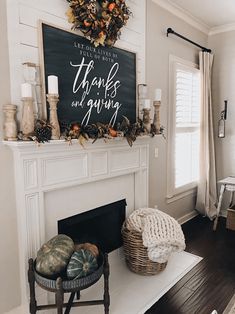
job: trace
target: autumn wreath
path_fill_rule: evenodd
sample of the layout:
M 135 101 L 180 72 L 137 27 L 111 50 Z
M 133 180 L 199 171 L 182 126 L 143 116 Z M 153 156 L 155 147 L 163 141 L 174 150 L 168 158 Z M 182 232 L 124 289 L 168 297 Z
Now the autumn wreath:
M 131 13 L 124 0 L 67 0 L 70 6 L 66 14 L 67 14 L 69 23 L 73 24 L 73 29 L 77 29 L 81 30 L 84 35 L 96 46 L 102 45 L 113 46 L 118 38 L 119 38 L 121 33 L 120 31 L 123 26 L 126 25 L 127 21 L 130 17 Z

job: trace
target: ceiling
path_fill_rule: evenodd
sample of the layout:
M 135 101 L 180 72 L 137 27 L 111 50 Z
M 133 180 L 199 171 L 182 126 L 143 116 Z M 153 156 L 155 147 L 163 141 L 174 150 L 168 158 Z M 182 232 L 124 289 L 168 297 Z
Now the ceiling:
M 202 22 L 210 28 L 219 27 L 223 26 L 227 24 L 235 23 L 235 0 L 166 0 L 174 6 L 177 6 L 185 11 Z

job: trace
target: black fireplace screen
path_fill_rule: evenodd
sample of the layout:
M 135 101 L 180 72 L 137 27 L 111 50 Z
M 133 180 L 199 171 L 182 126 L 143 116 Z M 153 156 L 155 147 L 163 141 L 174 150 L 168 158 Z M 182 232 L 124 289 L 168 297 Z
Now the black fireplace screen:
M 71 217 L 58 221 L 58 234 L 65 234 L 69 236 L 73 239 L 75 243 L 81 243 L 88 242 L 96 244 L 102 252 L 106 252 L 108 253 L 122 246 L 121 228 L 123 223 L 125 219 L 126 211 L 126 200 L 124 199 L 119 201 L 99 207 Z

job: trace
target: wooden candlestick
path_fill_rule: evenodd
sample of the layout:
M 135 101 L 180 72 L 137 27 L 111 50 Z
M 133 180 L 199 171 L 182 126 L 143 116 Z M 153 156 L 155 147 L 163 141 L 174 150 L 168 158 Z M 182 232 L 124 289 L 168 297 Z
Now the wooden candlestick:
M 4 126 L 4 140 L 12 141 L 16 141 L 17 139 L 17 126 L 15 118 L 17 105 L 8 104 L 3 106 L 3 111 L 5 115 Z
M 145 108 L 143 110 L 143 124 L 145 129 L 149 134 L 151 130 L 151 128 L 150 113 L 151 109 Z
M 33 98 L 31 97 L 23 97 L 22 100 L 23 106 L 22 117 L 21 128 L 23 135 L 23 140 L 29 140 L 29 136 L 34 132 L 35 122 L 33 107 Z
M 160 115 L 160 110 L 161 102 L 159 101 L 155 101 L 153 102 L 154 110 L 154 115 L 153 124 L 155 128 L 156 132 L 156 134 L 160 134 L 161 132 Z
M 47 100 L 49 104 L 50 114 L 50 123 L 52 127 L 52 136 L 51 138 L 52 140 L 56 140 L 60 139 L 60 128 L 58 120 L 57 111 L 57 106 L 59 99 L 59 95 L 57 94 L 48 94 L 47 96 Z

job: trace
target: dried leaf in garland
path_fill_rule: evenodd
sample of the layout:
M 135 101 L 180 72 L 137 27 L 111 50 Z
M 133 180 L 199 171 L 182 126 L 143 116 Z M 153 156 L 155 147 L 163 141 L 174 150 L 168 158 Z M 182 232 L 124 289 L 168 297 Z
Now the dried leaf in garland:
M 141 136 L 145 134 L 145 130 L 143 122 L 143 120 L 142 120 L 139 118 L 138 117 L 137 124 L 136 134 L 137 138 L 139 136 Z
M 138 127 L 137 123 L 136 123 L 132 125 L 131 126 L 129 129 L 128 133 L 126 134 L 126 138 L 129 145 L 132 146 L 134 141 L 136 141 L 137 137 L 137 133 L 136 135 Z
M 128 118 L 124 116 L 123 115 L 123 120 L 120 126 L 120 132 L 121 130 L 124 134 L 124 138 L 125 137 L 129 145 L 132 147 L 133 143 L 136 139 L 137 137 L 138 123 L 131 124 Z
M 69 132 L 71 125 L 71 123 L 66 121 L 59 121 L 60 127 L 60 129 L 61 135 L 65 135 L 64 136 Z
M 86 133 L 90 139 L 97 139 L 98 135 L 98 128 L 96 124 L 90 124 L 92 125 L 88 125 L 84 127 L 84 128 L 86 132 Z
M 124 0 L 67 0 L 70 6 L 66 13 L 68 18 L 68 22 L 73 24 L 72 29 L 79 29 L 84 35 L 87 38 L 96 46 L 102 45 L 113 46 L 117 40 L 120 36 L 122 27 L 126 24 L 131 14 L 131 12 Z
M 86 143 L 89 139 L 89 136 L 88 138 L 87 134 L 80 134 L 78 138 L 79 142 L 82 147 L 84 147 L 85 141 Z
M 69 142 L 70 141 L 73 139 L 77 139 L 81 145 L 82 146 L 84 146 L 84 143 L 89 140 L 89 136 L 87 131 L 87 127 L 85 126 L 83 126 L 78 123 L 72 123 L 68 135 L 66 138 Z
M 98 122 L 96 125 L 97 125 L 98 131 L 97 137 L 94 141 L 94 143 L 97 139 L 101 138 L 105 138 L 107 136 L 105 136 L 108 132 L 108 126 Z
M 127 131 L 128 133 L 128 129 L 130 125 L 130 122 L 128 118 L 124 116 L 123 115 L 123 119 L 121 123 L 121 124 L 118 125 L 118 130 L 124 133 L 124 137 Z

